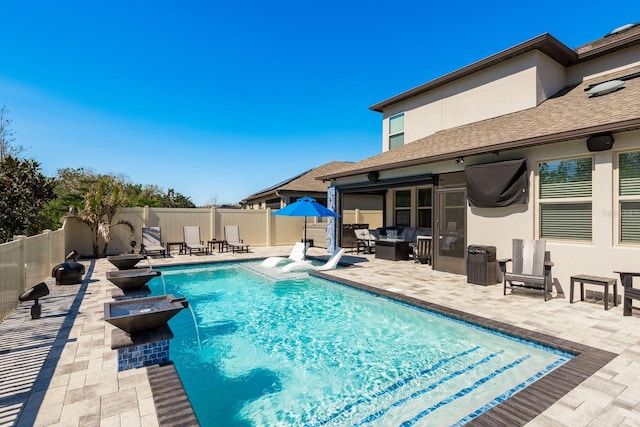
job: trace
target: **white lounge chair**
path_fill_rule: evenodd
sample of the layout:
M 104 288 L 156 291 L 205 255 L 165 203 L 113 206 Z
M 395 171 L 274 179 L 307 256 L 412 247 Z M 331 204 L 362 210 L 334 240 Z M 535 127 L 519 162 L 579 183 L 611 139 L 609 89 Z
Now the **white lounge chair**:
M 204 245 L 200 238 L 200 226 L 183 226 L 184 238 L 184 242 L 185 252 L 188 248 L 189 254 L 190 256 L 193 251 L 199 252 L 203 252 L 208 255 L 208 246 Z
M 328 260 L 325 264 L 319 266 L 315 266 L 309 261 L 299 261 L 293 262 L 284 266 L 280 271 L 284 273 L 296 271 L 307 271 L 311 270 L 316 271 L 325 271 L 335 269 L 344 253 L 345 249 L 338 247 L 336 251 Z
M 142 242 L 140 252 L 143 255 L 149 255 L 153 252 L 154 253 L 161 253 L 165 258 L 166 254 L 166 250 L 162 243 L 161 236 L 161 231 L 160 227 L 142 227 Z
M 289 256 L 287 257 L 282 257 L 276 256 L 265 259 L 261 264 L 261 266 L 266 267 L 275 267 L 283 264 L 289 262 L 303 261 L 307 250 L 309 246 L 309 243 L 296 242 Z
M 224 229 L 225 239 L 225 243 L 229 249 L 230 247 L 233 253 L 246 251 L 248 254 L 249 250 L 249 244 L 245 243 L 240 237 L 239 232 L 239 226 L 235 225 L 236 226 L 225 226 Z

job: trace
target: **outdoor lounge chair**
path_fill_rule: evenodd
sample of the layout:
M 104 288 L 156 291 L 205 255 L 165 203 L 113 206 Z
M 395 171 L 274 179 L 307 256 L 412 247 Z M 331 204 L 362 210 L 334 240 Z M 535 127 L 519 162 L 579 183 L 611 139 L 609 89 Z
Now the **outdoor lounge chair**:
M 547 293 L 551 291 L 551 269 L 554 264 L 549 260 L 549 254 L 546 250 L 546 240 L 533 240 L 513 239 L 513 246 L 512 259 L 497 260 L 501 270 L 504 275 L 504 295 L 506 295 L 508 286 L 512 288 L 517 287 L 538 290 L 542 291 L 547 302 Z M 506 272 L 506 262 L 513 261 L 512 272 Z
M 150 255 L 153 253 L 159 253 L 166 257 L 166 250 L 161 239 L 161 231 L 160 227 L 142 227 L 142 242 L 140 252 L 141 255 Z
M 418 235 L 416 238 L 416 243 L 414 247 L 414 260 L 416 263 L 419 262 L 423 264 L 427 263 L 431 265 L 432 261 L 432 236 Z
M 190 256 L 194 252 L 203 252 L 208 255 L 208 246 L 203 244 L 203 242 L 200 238 L 200 226 L 183 226 L 184 238 L 184 245 L 185 251 L 188 250 Z
M 319 266 L 315 266 L 309 261 L 298 261 L 285 265 L 280 271 L 284 273 L 298 271 L 324 271 L 331 270 L 336 268 L 341 258 L 345 252 L 345 249 L 337 247 L 336 252 L 332 255 L 325 264 Z
M 248 254 L 249 250 L 249 245 L 243 242 L 239 235 L 239 228 L 236 224 L 235 226 L 225 226 L 224 228 L 225 240 L 227 247 L 231 249 L 233 253 L 238 252 L 246 251 Z
M 283 264 L 288 262 L 303 261 L 307 250 L 309 246 L 309 243 L 296 242 L 289 256 L 287 257 L 280 257 L 276 256 L 265 259 L 261 264 L 261 266 L 266 267 L 275 267 Z

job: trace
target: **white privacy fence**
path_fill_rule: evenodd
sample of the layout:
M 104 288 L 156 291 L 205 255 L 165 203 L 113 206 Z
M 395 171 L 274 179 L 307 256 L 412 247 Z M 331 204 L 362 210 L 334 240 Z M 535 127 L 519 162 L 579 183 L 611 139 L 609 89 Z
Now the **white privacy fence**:
M 267 246 L 290 245 L 301 239 L 303 234 L 304 218 L 272 215 L 272 209 L 257 210 L 225 209 L 217 208 L 125 208 L 120 210 L 115 220 L 129 221 L 135 229 L 132 235 L 128 226 L 114 226 L 111 230 L 111 241 L 108 246 L 107 254 L 117 254 L 130 252 L 132 241 L 136 241 L 135 252 L 139 251 L 142 238 L 142 227 L 160 227 L 162 242 L 183 242 L 183 226 L 199 226 L 201 239 L 205 243 L 209 240 L 224 240 L 224 227 L 228 225 L 239 226 L 241 239 L 252 246 Z M 83 256 L 92 256 L 91 236 L 86 225 L 76 220 L 71 220 L 66 223 L 67 243 L 67 250 L 75 249 Z M 367 211 L 353 210 L 343 212 L 343 223 L 367 223 L 374 227 L 382 226 L 382 211 Z M 326 222 L 324 218 L 307 218 L 308 224 Z M 102 241 L 99 248 L 104 247 Z
M 47 230 L 41 234 L 29 237 L 21 236 L 15 236 L 12 242 L 0 244 L 0 320 L 3 319 L 17 307 L 19 295 L 26 289 L 35 285 L 51 276 L 52 267 L 64 261 L 65 253 L 65 230 L 62 228 L 56 231 Z
M 183 241 L 183 226 L 200 226 L 201 240 L 224 240 L 224 225 L 239 225 L 241 238 L 251 246 L 267 246 L 290 245 L 301 239 L 303 234 L 304 217 L 271 216 L 272 210 L 252 210 L 205 208 L 186 209 L 176 208 L 124 208 L 119 211 L 116 219 L 130 222 L 135 229 L 132 235 L 127 226 L 116 226 L 111 229 L 111 239 L 107 254 L 129 253 L 132 247 L 131 242 L 135 241 L 135 252 L 140 249 L 142 227 L 160 226 L 163 243 Z M 77 250 L 81 256 L 93 257 L 92 240 L 88 225 L 71 218 L 58 231 L 48 231 L 32 237 L 15 236 L 14 241 L 0 244 L 0 321 L 12 312 L 19 303 L 18 296 L 25 290 L 50 277 L 52 268 L 63 261 L 66 254 L 72 250 Z M 357 223 L 367 223 L 374 228 L 382 225 L 382 211 L 368 211 L 352 210 L 343 212 L 342 222 L 346 224 Z M 307 218 L 309 224 L 327 222 L 324 218 Z M 100 242 L 101 249 L 105 242 Z

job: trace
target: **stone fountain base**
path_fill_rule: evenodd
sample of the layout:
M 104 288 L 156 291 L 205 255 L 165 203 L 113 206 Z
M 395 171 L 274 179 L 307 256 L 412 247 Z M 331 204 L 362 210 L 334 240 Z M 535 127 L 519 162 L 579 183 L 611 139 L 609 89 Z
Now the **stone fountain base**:
M 117 350 L 118 372 L 126 370 L 140 368 L 169 362 L 169 340 L 175 336 L 167 324 L 157 329 L 131 335 L 120 329 L 113 329 L 111 339 L 111 349 Z

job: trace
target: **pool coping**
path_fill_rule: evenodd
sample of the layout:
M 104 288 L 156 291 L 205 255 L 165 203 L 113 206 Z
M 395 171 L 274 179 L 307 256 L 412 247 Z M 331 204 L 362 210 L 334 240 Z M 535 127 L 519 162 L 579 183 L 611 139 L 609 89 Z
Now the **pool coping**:
M 573 358 L 512 396 L 469 421 L 464 425 L 473 426 L 509 426 L 524 425 L 542 413 L 556 402 L 615 358 L 618 354 L 546 334 L 530 330 L 444 306 L 421 299 L 332 275 L 330 272 L 310 271 L 309 275 L 324 279 L 421 308 L 509 335 L 520 338 L 575 355 Z M 240 260 L 228 260 L 178 263 L 159 267 L 191 266 L 198 264 L 240 263 L 259 260 L 265 257 L 257 257 Z M 171 416 L 172 412 L 171 408 L 158 403 L 164 398 L 158 389 L 158 397 L 154 391 L 153 396 L 159 420 Z M 173 367 L 179 383 L 174 382 L 175 388 L 171 389 L 172 396 L 178 400 L 185 399 L 194 413 L 178 374 Z M 353 268 L 358 265 L 340 262 L 341 265 Z M 172 423 L 161 425 L 176 425 Z
M 159 426 L 198 426 L 200 425 L 192 405 L 189 399 L 181 379 L 172 361 L 166 364 L 156 365 L 147 368 L 147 374 L 152 393 L 154 403 L 158 420 Z
M 313 271 L 310 275 L 336 282 L 355 288 L 457 319 L 468 322 L 502 333 L 527 340 L 575 355 L 573 358 L 512 396 L 469 421 L 466 426 L 507 426 L 524 425 L 540 414 L 612 360 L 619 355 L 614 353 L 549 335 L 514 326 L 507 323 L 490 319 L 433 303 L 424 300 L 346 279 L 334 276 L 328 273 Z

